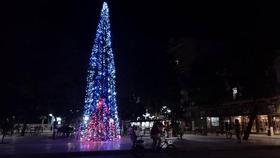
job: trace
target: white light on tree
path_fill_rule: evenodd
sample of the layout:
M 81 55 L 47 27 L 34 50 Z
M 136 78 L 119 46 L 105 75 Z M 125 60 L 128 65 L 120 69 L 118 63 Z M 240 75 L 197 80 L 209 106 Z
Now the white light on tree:
M 84 116 L 83 120 L 86 122 L 89 120 L 89 116 Z

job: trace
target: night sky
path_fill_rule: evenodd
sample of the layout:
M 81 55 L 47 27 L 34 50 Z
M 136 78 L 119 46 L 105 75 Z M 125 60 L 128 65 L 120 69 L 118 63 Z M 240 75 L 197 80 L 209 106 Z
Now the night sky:
M 171 95 L 168 87 L 176 81 L 170 59 L 166 53 L 169 39 L 185 37 L 209 41 L 213 43 L 221 43 L 216 47 L 208 47 L 206 53 L 210 56 L 231 56 L 237 56 L 254 52 L 265 53 L 278 48 L 279 36 L 278 12 L 272 5 L 252 3 L 224 2 L 189 2 L 171 1 L 167 2 L 157 1 L 133 1 L 113 0 L 109 2 L 112 31 L 112 42 L 115 55 L 117 72 L 117 91 L 119 99 L 135 94 L 143 98 L 153 97 L 166 98 Z M 47 113 L 52 112 L 60 113 L 72 109 L 81 109 L 83 105 L 86 83 L 86 73 L 88 65 L 88 61 L 96 29 L 102 1 L 73 0 L 62 1 L 40 0 L 36 1 L 23 1 L 1 2 L 1 63 L 1 78 L 3 86 L 2 91 L 5 100 L 1 102 L 1 114 L 20 113 L 22 108 L 31 110 L 38 109 Z

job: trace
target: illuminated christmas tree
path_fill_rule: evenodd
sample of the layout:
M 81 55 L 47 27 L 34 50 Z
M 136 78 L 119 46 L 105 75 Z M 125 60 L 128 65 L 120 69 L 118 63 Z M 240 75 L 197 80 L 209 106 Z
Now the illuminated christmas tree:
M 109 17 L 109 11 L 108 6 L 105 1 L 103 4 L 95 38 L 94 43 L 91 54 L 88 72 L 87 83 L 83 121 L 81 127 L 81 141 L 102 141 L 113 140 L 120 137 L 120 132 L 119 123 L 116 100 L 115 81 L 115 69 L 114 58 L 112 49 L 111 44 L 111 35 Z

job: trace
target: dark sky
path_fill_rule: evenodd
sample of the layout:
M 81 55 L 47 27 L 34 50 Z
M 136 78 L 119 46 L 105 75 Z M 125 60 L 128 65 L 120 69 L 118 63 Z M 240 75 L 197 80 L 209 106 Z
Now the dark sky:
M 203 1 L 190 2 L 172 1 L 152 1 L 137 0 L 133 1 L 109 0 L 113 42 L 113 49 L 115 54 L 117 71 L 117 85 L 118 99 L 134 93 L 140 96 L 159 97 L 166 96 L 165 87 L 173 83 L 174 79 L 169 59 L 166 55 L 169 37 L 184 37 L 214 41 L 222 41 L 222 45 L 230 51 L 223 53 L 240 54 L 245 53 L 252 49 L 273 49 L 278 46 L 279 36 L 278 11 L 271 5 L 256 3 L 223 2 Z M 1 103 L 5 111 L 11 111 L 15 108 L 21 108 L 31 104 L 38 108 L 43 107 L 51 111 L 62 111 L 66 109 L 80 109 L 83 104 L 85 89 L 85 82 L 89 56 L 95 33 L 102 2 L 101 0 L 70 0 L 64 1 L 39 0 L 35 1 L 21 1 L 1 2 L 1 59 L 2 79 L 4 98 L 4 102 Z

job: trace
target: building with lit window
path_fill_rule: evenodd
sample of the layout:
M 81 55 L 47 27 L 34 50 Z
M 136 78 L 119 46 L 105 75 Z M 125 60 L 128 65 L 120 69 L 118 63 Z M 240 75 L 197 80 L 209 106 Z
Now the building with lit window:
M 266 98 L 261 98 L 254 100 L 244 100 L 228 102 L 214 107 L 208 108 L 188 108 L 188 120 L 192 130 L 197 129 L 207 129 L 208 132 L 215 132 L 221 130 L 222 126 L 227 122 L 233 125 L 235 119 L 238 119 L 240 121 L 242 129 L 245 130 L 248 124 L 249 120 L 249 116 L 256 112 L 256 117 L 252 126 L 251 133 L 264 134 L 271 132 L 271 134 L 280 134 L 280 96 L 276 96 L 272 97 Z

